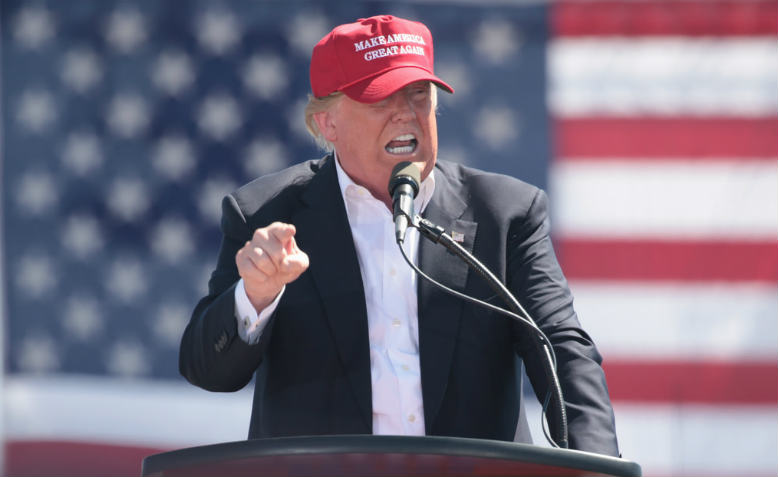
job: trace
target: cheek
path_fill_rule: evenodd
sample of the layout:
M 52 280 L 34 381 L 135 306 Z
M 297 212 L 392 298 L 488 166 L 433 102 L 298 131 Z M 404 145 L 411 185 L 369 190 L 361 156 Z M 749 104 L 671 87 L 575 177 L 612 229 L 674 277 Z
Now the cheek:
M 427 117 L 425 122 L 427 126 L 426 126 L 430 144 L 435 147 L 437 146 L 437 126 L 436 117 L 433 112 L 430 116 Z

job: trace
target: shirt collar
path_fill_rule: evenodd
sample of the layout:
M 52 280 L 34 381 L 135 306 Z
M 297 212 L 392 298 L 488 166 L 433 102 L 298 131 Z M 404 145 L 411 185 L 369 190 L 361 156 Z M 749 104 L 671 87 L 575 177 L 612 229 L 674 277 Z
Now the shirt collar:
M 334 153 L 338 181 L 342 196 L 347 208 L 347 213 L 350 208 L 351 198 L 351 194 L 346 192 L 352 191 L 360 196 L 378 201 L 366 188 L 355 183 L 347 173 L 342 168 L 336 153 Z M 419 187 L 419 192 L 414 200 L 414 209 L 416 213 L 421 214 L 425 209 L 431 199 L 435 189 L 435 185 L 434 168 L 427 177 L 421 183 Z

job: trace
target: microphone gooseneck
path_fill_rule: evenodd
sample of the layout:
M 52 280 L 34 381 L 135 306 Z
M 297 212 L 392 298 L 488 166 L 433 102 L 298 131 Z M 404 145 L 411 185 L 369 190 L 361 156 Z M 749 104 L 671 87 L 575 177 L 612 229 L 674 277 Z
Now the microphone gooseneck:
M 512 311 L 509 311 L 451 289 L 431 278 L 418 268 L 407 256 L 404 249 L 400 246 L 400 251 L 408 264 L 417 274 L 437 287 L 457 297 L 507 316 L 532 330 L 531 334 L 541 358 L 548 385 L 548 391 L 544 400 L 542 410 L 542 418 L 546 417 L 553 428 L 554 438 L 550 435 L 546 428 L 546 419 L 542 419 L 542 426 L 545 437 L 553 447 L 568 448 L 568 431 L 566 407 L 559 379 L 556 372 L 557 362 L 554 350 L 551 342 L 505 285 L 483 264 L 448 235 L 443 228 L 423 218 L 416 216 L 411 224 L 420 231 L 422 236 L 435 243 L 440 243 L 456 256 L 461 259 L 473 270 L 484 279 L 487 283 L 503 300 Z M 548 406 L 552 402 L 558 413 L 553 421 L 547 415 Z
M 420 169 L 411 162 L 404 161 L 399 163 L 393 168 L 388 185 L 388 191 L 392 199 L 396 241 L 405 260 L 418 275 L 450 294 L 508 316 L 532 330 L 530 334 L 534 339 L 537 350 L 540 354 L 549 388 L 543 404 L 543 418 L 551 401 L 558 411 L 554 424 L 555 440 L 546 429 L 546 420 L 542 419 L 544 435 L 554 447 L 568 448 L 568 433 L 565 403 L 556 369 L 556 357 L 551 342 L 505 285 L 486 267 L 471 254 L 448 235 L 443 228 L 414 214 L 414 206 L 413 201 L 419 191 Z M 466 262 L 469 267 L 479 274 L 508 306 L 509 311 L 453 290 L 438 282 L 425 274 L 409 259 L 402 245 L 409 225 L 418 229 L 423 236 L 433 242 L 441 244 L 456 256 Z
M 408 225 L 411 224 L 414 216 L 414 206 L 413 201 L 419 191 L 419 183 L 421 182 L 420 171 L 416 165 L 408 161 L 404 161 L 399 163 L 393 168 L 388 185 L 388 189 L 389 193 L 392 198 L 393 212 L 393 218 L 395 225 L 395 235 L 397 243 L 403 243 Z

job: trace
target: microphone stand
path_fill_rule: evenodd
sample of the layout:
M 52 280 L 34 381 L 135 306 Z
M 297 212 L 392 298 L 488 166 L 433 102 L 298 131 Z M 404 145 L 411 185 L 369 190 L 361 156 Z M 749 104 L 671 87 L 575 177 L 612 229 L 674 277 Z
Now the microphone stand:
M 469 252 L 450 237 L 443 228 L 415 214 L 410 224 L 418 229 L 423 236 L 435 243 L 441 244 L 465 262 L 468 266 L 482 277 L 487 283 L 505 302 L 517 317 L 522 324 L 531 326 L 537 332 L 534 336 L 542 350 L 544 371 L 550 387 L 546 402 L 552 396 L 559 412 L 556 435 L 558 439 L 556 443 L 560 448 L 568 448 L 568 434 L 566 410 L 560 383 L 556 371 L 556 365 L 551 344 L 542 332 L 533 322 L 514 296 L 492 272 Z

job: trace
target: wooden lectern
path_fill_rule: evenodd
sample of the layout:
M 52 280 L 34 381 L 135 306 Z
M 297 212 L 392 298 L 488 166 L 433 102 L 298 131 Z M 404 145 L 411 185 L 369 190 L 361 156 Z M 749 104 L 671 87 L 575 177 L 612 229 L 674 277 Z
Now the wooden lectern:
M 188 448 L 146 457 L 143 462 L 142 476 L 300 476 L 402 477 L 485 476 L 602 476 L 641 477 L 641 468 L 637 463 L 617 458 L 573 450 L 555 449 L 501 441 L 446 437 L 375 436 L 371 435 L 344 435 L 259 439 Z

